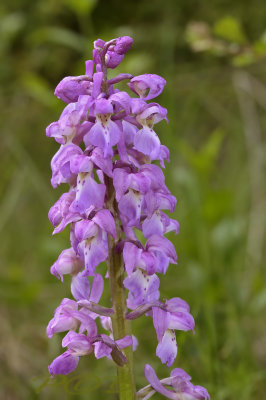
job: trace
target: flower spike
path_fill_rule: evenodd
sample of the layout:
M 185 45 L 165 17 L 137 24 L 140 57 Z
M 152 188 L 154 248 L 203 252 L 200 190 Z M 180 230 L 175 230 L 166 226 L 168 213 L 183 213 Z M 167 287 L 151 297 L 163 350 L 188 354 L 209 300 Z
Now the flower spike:
M 94 355 L 96 359 L 106 357 L 117 366 L 120 400 L 149 399 L 156 391 L 167 398 L 175 400 L 208 400 L 210 395 L 203 387 L 192 385 L 190 376 L 177 367 L 172 371 L 170 377 L 160 380 L 151 366 L 146 364 L 144 372 L 149 384 L 137 393 L 133 377 L 132 352 L 137 348 L 138 340 L 131 332 L 131 319 L 151 317 L 158 341 L 155 353 L 162 363 L 170 367 L 175 361 L 177 354 L 176 331 L 194 331 L 195 323 L 188 304 L 178 297 L 167 300 L 160 299 L 160 274 L 165 274 L 172 263 L 177 265 L 177 256 L 174 246 L 165 235 L 169 232 L 179 233 L 179 223 L 165 214 L 165 209 L 172 213 L 176 205 L 176 199 L 167 187 L 162 169 L 153 162 L 158 161 L 163 169 L 165 161 L 169 161 L 169 149 L 162 144 L 154 126 L 163 120 L 168 122 L 166 109 L 152 100 L 161 94 L 166 83 L 165 79 L 155 74 L 143 74 L 135 77 L 129 73 L 120 73 L 108 80 L 108 69 L 113 69 L 120 65 L 133 43 L 132 37 L 125 36 L 106 41 L 98 38 L 94 43 L 92 59 L 86 61 L 84 75 L 66 77 L 56 86 L 55 93 L 66 105 L 58 121 L 51 123 L 46 130 L 47 137 L 52 138 L 60 145 L 51 162 L 52 177 L 50 182 L 54 188 L 65 183 L 70 187 L 50 209 L 48 216 L 55 234 L 69 228 L 71 247 L 63 250 L 50 269 L 51 274 L 62 281 L 68 273 L 71 277 L 70 290 L 73 298 L 64 298 L 56 309 L 47 327 L 47 337 L 52 338 L 55 334 L 66 332 L 61 344 L 65 351 L 51 362 L 48 368 L 51 375 L 71 373 L 78 366 L 79 358 Z M 107 281 L 109 284 L 112 304 L 99 304 Z M 126 80 L 133 95 L 117 89 L 116 84 Z M 107 266 L 102 277 L 100 272 Z

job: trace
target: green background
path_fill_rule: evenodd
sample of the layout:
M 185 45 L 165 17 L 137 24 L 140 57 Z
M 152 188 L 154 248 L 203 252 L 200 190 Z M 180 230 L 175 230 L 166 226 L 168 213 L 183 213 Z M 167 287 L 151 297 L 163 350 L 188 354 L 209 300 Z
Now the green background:
M 48 380 L 47 366 L 61 351 L 60 334 L 48 341 L 45 328 L 61 298 L 70 296 L 69 278 L 62 284 L 49 274 L 49 268 L 64 248 L 69 247 L 68 230 L 54 238 L 47 216 L 48 210 L 66 187 L 54 191 L 50 185 L 50 160 L 59 145 L 45 136 L 45 126 L 58 119 L 64 105 L 52 95 L 55 87 L 64 76 L 84 74 L 84 61 L 90 58 L 93 41 L 99 37 L 107 41 L 122 34 L 134 37 L 134 45 L 117 71 L 135 74 L 156 73 L 167 79 L 167 86 L 158 101 L 169 110 L 169 126 L 164 121 L 156 126 L 161 142 L 169 147 L 172 160 L 165 170 L 168 187 L 179 200 L 174 216 L 180 223 L 180 235 L 172 236 L 179 258 L 178 266 L 170 266 L 167 275 L 161 278 L 162 298 L 178 296 L 188 301 L 196 321 L 196 334 L 177 332 L 179 350 L 174 366 L 183 368 L 193 377 L 193 383 L 207 387 L 213 400 L 251 400 L 264 398 L 266 389 L 265 282 L 265 188 L 263 174 L 265 167 L 266 89 L 265 35 L 266 7 L 265 0 L 243 1 L 156 0 L 150 1 L 94 0 L 11 0 L 0 4 L 0 130 L 1 134 L 0 157 L 0 259 L 1 269 L 0 292 L 1 301 L 0 324 L 0 397 L 7 400 L 28 399 L 115 399 L 115 368 L 109 360 L 104 359 L 97 361 L 91 357 L 81 359 L 77 370 L 65 379 Z M 187 26 L 196 20 L 209 24 L 211 31 L 228 45 L 259 46 L 259 57 L 240 57 L 240 61 L 218 51 L 195 52 L 187 41 Z M 132 325 L 140 343 L 135 358 L 137 388 L 146 385 L 143 373 L 145 362 L 153 365 L 161 379 L 170 373 L 155 356 L 156 336 L 150 318 L 143 318 Z

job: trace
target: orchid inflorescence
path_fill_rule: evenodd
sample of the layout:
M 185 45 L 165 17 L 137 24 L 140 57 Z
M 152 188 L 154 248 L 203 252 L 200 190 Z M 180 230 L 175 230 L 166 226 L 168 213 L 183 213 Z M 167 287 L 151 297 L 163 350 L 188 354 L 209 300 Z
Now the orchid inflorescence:
M 61 145 L 51 162 L 52 175 L 51 184 L 55 188 L 62 183 L 68 183 L 70 187 L 49 210 L 49 218 L 54 228 L 54 233 L 60 232 L 69 224 L 71 248 L 62 251 L 50 272 L 62 281 L 65 274 L 72 275 L 71 292 L 75 300 L 64 298 L 46 328 L 49 339 L 56 333 L 68 331 L 61 346 L 68 349 L 49 365 L 50 375 L 67 374 L 76 368 L 80 357 L 93 353 L 96 358 L 108 357 L 118 365 L 118 372 L 133 361 L 126 356 L 137 347 L 138 341 L 130 332 L 130 321 L 144 315 L 152 318 L 158 341 L 156 355 L 169 367 L 174 363 L 177 353 L 175 330 L 194 331 L 194 321 L 187 303 L 178 297 L 160 302 L 159 281 L 158 274 L 165 274 L 170 263 L 176 264 L 177 258 L 174 246 L 164 235 L 171 230 L 178 234 L 179 224 L 161 210 L 174 211 L 176 200 L 166 186 L 162 169 L 151 162 L 157 160 L 163 169 L 165 160 L 169 161 L 169 149 L 163 145 L 154 130 L 154 125 L 167 117 L 167 110 L 154 102 L 147 102 L 161 94 L 166 83 L 162 77 L 154 74 L 145 74 L 137 76 L 122 73 L 108 80 L 107 75 L 108 68 L 114 69 L 120 64 L 133 41 L 130 37 L 125 36 L 106 42 L 100 39 L 94 41 L 93 60 L 86 61 L 86 75 L 64 78 L 55 89 L 55 95 L 67 104 L 58 121 L 48 125 L 46 132 L 48 137 L 52 137 Z M 189 375 L 179 368 L 173 370 L 170 377 L 159 380 L 151 366 L 147 364 L 144 371 L 149 385 L 138 391 L 137 398 L 148 399 L 157 391 L 167 398 L 192 400 L 210 398 L 205 388 L 191 384 Z M 104 288 L 104 279 L 109 280 L 112 304 L 109 308 L 99 304 Z M 129 88 L 137 97 L 131 97 L 127 92 L 116 89 L 115 84 L 127 80 Z M 105 261 L 108 268 L 105 278 L 97 270 L 97 266 Z M 134 379 L 125 372 L 121 379 Z M 98 333 L 100 324 L 106 333 Z M 125 388 L 131 386 L 124 382 Z M 87 279 L 92 276 L 92 283 Z M 132 399 L 137 395 L 132 392 Z

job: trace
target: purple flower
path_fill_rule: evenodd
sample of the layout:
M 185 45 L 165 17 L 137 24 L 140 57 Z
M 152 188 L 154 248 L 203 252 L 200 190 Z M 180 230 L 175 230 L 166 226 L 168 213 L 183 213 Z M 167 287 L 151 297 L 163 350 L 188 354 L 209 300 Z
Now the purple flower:
M 72 247 L 70 248 L 62 251 L 57 260 L 52 266 L 50 270 L 51 274 L 52 274 L 63 281 L 63 275 L 68 274 L 76 275 L 81 269 L 83 265 L 83 261 L 81 259 L 75 252 Z
M 57 86 L 55 90 L 55 96 L 67 103 L 77 102 L 80 95 L 90 95 L 92 87 L 91 78 L 85 75 L 80 76 L 72 76 L 64 78 Z
M 140 193 L 144 194 L 148 191 L 150 184 L 150 180 L 143 172 L 139 172 L 131 173 L 130 168 L 115 168 L 113 176 L 115 191 L 116 189 L 116 199 L 119 203 L 124 194 L 128 191 L 129 188 Z
M 115 341 L 107 335 L 102 334 L 98 336 L 94 342 L 95 346 L 94 353 L 96 358 L 100 358 L 105 357 L 112 358 L 118 365 L 122 366 L 127 360 L 126 358 L 120 350 L 121 349 L 132 345 L 133 343 L 132 337 L 128 335 L 121 339 Z
M 147 275 L 144 270 L 138 269 L 124 280 L 124 284 L 125 288 L 129 290 L 129 296 L 128 294 L 127 304 L 128 308 L 133 309 L 143 304 L 149 303 L 153 303 L 153 302 L 158 300 L 160 295 L 159 291 L 159 287 L 160 283 L 159 278 L 155 274 L 151 276 Z
M 135 93 L 140 96 L 141 99 L 145 100 L 149 100 L 154 98 L 161 94 L 166 83 L 165 79 L 155 74 L 143 74 L 145 75 L 140 75 L 135 77 L 131 79 L 130 83 L 128 84 L 131 90 Z
M 81 273 L 77 273 L 79 274 L 75 274 L 72 278 L 71 285 L 71 292 L 74 298 L 78 301 L 78 300 L 87 299 L 89 298 L 90 290 L 90 284 L 86 276 L 82 276 L 84 275 Z
M 72 277 L 71 287 L 71 291 L 74 298 L 78 301 L 78 305 L 81 306 L 83 311 L 88 309 L 93 312 L 88 314 L 94 319 L 98 316 L 94 313 L 97 312 L 96 307 L 102 295 L 104 287 L 104 280 L 100 274 L 95 274 L 93 280 L 91 288 L 87 277 L 82 274 L 83 273 L 79 273 Z M 87 305 L 92 303 L 95 304 L 95 307 L 90 309 Z
M 123 55 L 128 51 L 129 51 L 133 43 L 133 39 L 131 37 L 127 36 L 123 36 L 116 39 L 116 40 L 113 51 L 119 54 Z
M 48 368 L 51 375 L 63 374 L 67 374 L 73 371 L 77 367 L 80 356 L 87 355 L 93 352 L 93 347 L 91 342 L 88 337 L 83 334 L 77 334 L 76 332 L 70 331 L 64 338 L 62 342 L 62 347 L 68 347 L 67 351 L 58 357 L 50 364 Z
M 88 141 L 93 145 L 103 149 L 104 153 L 104 157 L 112 156 L 113 152 L 112 147 L 117 144 L 120 138 L 120 130 L 114 121 L 111 120 L 111 116 L 113 112 L 113 107 L 110 101 L 104 99 L 100 99 L 95 102 L 95 108 L 94 110 L 96 118 L 96 123 L 92 127 L 89 132 Z
M 158 166 L 151 164 L 143 164 L 138 170 L 142 172 L 151 180 L 150 186 L 150 190 L 144 195 L 143 210 L 143 214 L 148 216 L 150 218 L 156 210 L 167 209 L 173 212 L 176 204 L 176 197 L 172 196 L 170 192 L 166 186 L 164 180 L 164 176 L 162 170 Z
M 157 392 L 170 399 L 175 400 L 203 400 L 210 399 L 209 394 L 206 389 L 200 386 L 195 386 L 190 382 L 191 378 L 185 371 L 179 368 L 172 370 L 170 378 L 165 378 L 160 381 L 157 376 L 153 368 L 147 363 L 144 370 L 145 376 L 150 385 L 140 390 L 137 394 L 144 400 L 146 400 L 152 396 L 156 392 Z M 166 389 L 165 384 L 168 388 L 170 386 L 173 390 Z M 144 398 L 142 395 L 143 392 Z
M 93 339 L 97 336 L 97 332 L 96 331 L 94 335 L 86 336 L 85 334 L 73 332 L 74 331 L 69 331 L 63 339 L 62 342 L 62 347 L 68 347 L 68 349 L 75 353 L 79 356 L 87 354 L 90 354 L 93 350 L 92 343 Z
M 111 41 L 107 43 L 100 39 L 96 40 L 94 43 L 93 59 L 96 64 L 102 64 L 102 52 L 104 55 L 104 61 L 107 67 L 112 69 L 117 67 L 122 61 L 126 52 L 130 49 L 133 42 L 132 38 L 128 36 L 123 36 L 125 37 L 120 37 Z
M 53 319 L 49 323 L 47 327 L 47 335 L 50 339 L 55 333 L 62 332 L 69 330 L 74 331 L 79 327 L 81 333 L 82 332 L 87 331 L 89 335 L 95 336 L 97 333 L 97 327 L 95 322 L 93 318 L 89 314 L 86 310 L 78 310 L 78 304 L 73 300 L 65 298 L 62 301 L 59 307 L 55 311 Z
M 141 215 L 141 211 L 143 196 L 149 189 L 150 182 L 149 178 L 145 177 L 145 173 L 132 173 L 127 169 L 116 168 L 113 175 L 114 181 L 114 186 L 116 190 L 116 199 L 118 203 L 119 210 L 122 216 L 123 215 L 126 222 L 128 226 L 132 226 L 137 225 Z
M 62 339 L 62 346 L 68 348 L 68 350 L 53 361 L 48 368 L 50 373 L 53 375 L 60 374 L 67 374 L 73 371 L 77 366 L 80 356 L 88 355 L 94 351 L 95 357 L 99 359 L 106 356 L 112 358 L 118 365 L 122 366 L 128 361 L 120 349 L 127 347 L 132 345 L 132 339 L 129 335 L 119 340 L 115 341 L 106 335 L 102 334 L 89 337 L 88 336 L 71 331 Z
M 145 250 L 156 258 L 155 265 L 155 271 L 161 273 L 165 274 L 169 264 L 170 263 L 177 264 L 177 257 L 174 246 L 169 240 L 164 237 L 161 237 L 157 235 L 151 235 L 147 241 L 145 246 Z
M 127 92 L 124 92 L 116 91 L 112 94 L 111 94 L 108 100 L 111 102 L 114 108 L 113 109 L 117 119 L 121 119 L 123 115 L 123 117 L 127 116 L 130 112 L 131 99 Z
M 119 54 L 116 52 L 112 51 L 108 51 L 106 54 L 105 59 L 106 66 L 113 69 L 117 67 L 123 60 L 124 59 L 124 55 Z
M 74 185 L 76 181 L 76 174 L 73 174 L 70 167 L 70 162 L 74 156 L 83 154 L 82 150 L 76 145 L 72 143 L 68 143 L 70 144 L 62 145 L 58 151 L 54 156 L 51 161 L 52 176 L 51 183 L 55 189 L 59 184 L 64 183 L 69 183 L 70 185 Z
M 65 144 L 71 141 L 78 145 L 82 142 L 84 135 L 91 129 L 92 123 L 86 120 L 87 115 L 90 104 L 91 103 L 90 96 L 85 95 L 79 97 L 77 103 L 71 103 L 66 106 L 57 122 L 54 122 L 47 127 L 46 132 L 47 137 L 54 137 L 57 142 L 61 144 Z
M 108 233 L 114 237 L 116 237 L 116 232 L 115 223 L 112 215 L 109 210 L 99 210 L 91 220 L 86 220 L 84 219 L 75 223 L 74 232 L 74 236 L 72 240 L 76 242 L 76 250 L 84 262 L 85 264 L 85 268 L 84 275 L 94 275 L 95 267 L 101 262 L 105 261 L 108 255 L 108 240 L 107 235 Z
M 170 262 L 175 264 L 177 260 L 176 253 L 174 247 L 170 241 L 164 237 L 156 235 L 152 235 L 148 239 L 144 248 L 139 247 L 135 244 L 129 242 L 125 243 L 123 252 L 123 256 L 126 270 L 129 276 L 137 267 L 145 270 L 150 276 L 156 272 L 161 273 L 165 273 L 167 269 Z
M 155 103 L 151 103 L 150 105 L 139 114 L 138 113 L 137 118 L 138 122 L 142 125 L 142 129 L 139 130 L 135 136 L 134 141 L 134 147 L 139 151 L 150 157 L 151 160 L 159 159 L 161 154 L 161 145 L 160 140 L 158 136 L 153 129 L 154 124 L 162 120 L 162 119 L 166 119 L 167 110 Z
M 63 299 L 59 307 L 55 310 L 54 317 L 49 323 L 47 327 L 47 335 L 50 339 L 54 333 L 60 332 L 71 329 L 74 330 L 79 326 L 79 320 L 73 317 L 73 312 L 76 312 L 78 310 L 78 306 L 75 301 L 68 299 Z
M 176 202 L 175 197 L 171 195 L 164 183 L 164 177 L 159 167 L 149 164 L 148 165 L 144 164 L 139 168 L 138 172 L 132 172 L 129 167 L 119 168 L 115 168 L 113 176 L 114 180 L 114 185 L 116 192 L 116 198 L 123 223 L 129 227 L 132 226 L 138 226 L 141 215 L 145 214 L 150 218 L 155 211 L 159 209 L 169 209 L 173 212 Z M 171 225 L 168 231 L 172 229 Z M 171 224 L 169 220 L 167 224 Z
M 195 325 L 194 320 L 189 311 L 189 305 L 183 300 L 178 298 L 174 298 L 166 302 L 164 308 L 161 308 L 157 306 L 152 307 L 152 313 L 153 321 L 159 343 L 157 347 L 156 355 L 161 359 L 162 363 L 167 363 L 168 368 L 174 361 L 177 354 L 177 347 L 175 335 L 173 330 L 182 330 L 184 331 L 193 330 Z
M 102 171 L 108 176 L 112 178 L 113 174 L 112 173 L 113 169 L 113 165 L 111 157 L 104 157 L 104 154 L 102 149 L 98 147 L 95 147 L 92 151 L 89 157 L 92 162 L 94 163 L 95 167 L 97 167 Z
M 58 158 L 53 170 L 54 174 L 52 180 L 53 182 L 57 181 L 57 183 L 64 181 L 63 178 L 74 184 L 76 183 L 76 187 L 73 191 L 63 195 L 61 197 L 54 207 L 61 210 L 64 208 L 64 216 L 61 220 L 61 223 L 63 219 L 62 230 L 66 224 L 75 220 L 75 216 L 86 214 L 91 207 L 103 208 L 106 187 L 103 183 L 98 184 L 95 180 L 92 173 L 93 164 L 91 160 L 94 157 L 89 157 L 77 152 L 76 146 L 74 144 L 60 148 Z M 55 211 L 51 209 L 50 212 L 51 218 Z M 62 178 L 57 179 L 61 174 Z M 54 226 L 58 224 L 53 223 Z
M 63 299 L 59 307 L 55 311 L 53 319 L 49 323 L 47 327 L 47 334 L 50 339 L 54 333 L 62 332 L 68 330 L 72 331 L 79 328 L 80 333 L 87 331 L 88 335 L 96 336 L 97 332 L 97 327 L 94 320 L 98 315 L 94 312 L 87 309 L 87 308 L 73 300 L 67 299 Z M 97 303 L 100 299 L 103 291 L 104 284 L 102 276 L 98 274 L 95 274 L 91 288 L 87 278 L 80 273 L 79 273 L 72 276 L 71 291 L 76 300 L 80 300 L 85 299 L 89 302 Z
M 76 221 L 80 219 L 80 214 L 70 211 L 70 207 L 74 200 L 76 195 L 75 191 L 71 191 L 67 193 L 63 193 L 57 202 L 53 205 L 49 211 L 48 216 L 50 221 L 55 229 L 54 228 L 53 234 L 59 233 L 70 223 Z
M 147 238 L 148 238 L 153 235 L 159 235 L 163 236 L 164 234 L 174 230 L 177 234 L 179 230 L 179 223 L 175 220 L 174 220 L 169 217 L 164 213 L 160 211 L 155 211 L 153 215 L 150 218 L 148 217 L 145 219 L 142 225 L 142 229 L 143 235 Z
M 105 185 L 101 183 L 97 183 L 93 177 L 91 173 L 84 173 L 82 172 L 78 174 L 76 190 L 76 196 L 71 206 L 71 211 L 81 214 L 87 214 L 91 208 L 102 208 L 104 205 L 104 200 L 106 189 Z
M 66 351 L 66 352 L 57 357 L 49 366 L 48 368 L 49 372 L 52 376 L 54 375 L 61 374 L 66 375 L 71 372 L 76 368 L 78 364 L 79 358 L 78 356 L 69 351 Z
M 162 144 L 153 126 L 164 119 L 168 122 L 166 109 L 154 102 L 146 102 L 161 94 L 166 83 L 162 77 L 154 74 L 145 74 L 135 77 L 127 73 L 121 73 L 108 79 L 107 70 L 118 66 L 134 41 L 128 35 L 105 42 L 101 39 L 94 41 L 93 59 L 85 62 L 85 75 L 65 77 L 56 87 L 55 95 L 67 104 L 58 121 L 51 123 L 45 133 L 61 145 L 51 162 L 52 175 L 51 184 L 55 188 L 62 183 L 69 184 L 69 191 L 63 194 L 51 208 L 48 215 L 56 233 L 60 232 L 69 224 L 71 248 L 62 251 L 50 272 L 62 281 L 65 274 L 71 274 L 71 292 L 75 300 L 64 298 L 47 327 L 47 334 L 50 339 L 55 333 L 66 332 L 61 345 L 67 350 L 50 364 L 49 370 L 52 375 L 69 373 L 76 368 L 80 357 L 94 353 L 96 359 L 104 357 L 111 359 L 121 368 L 129 361 L 121 349 L 131 346 L 135 351 L 138 341 L 133 335 L 127 335 L 126 321 L 119 321 L 117 326 L 117 312 L 129 321 L 144 315 L 152 318 L 158 341 L 156 354 L 167 367 L 172 366 L 177 354 L 175 330 L 194 330 L 194 321 L 187 302 L 177 297 L 161 302 L 159 289 L 160 281 L 157 273 L 165 274 L 170 263 L 177 264 L 177 257 L 174 245 L 164 236 L 170 231 L 179 232 L 179 224 L 161 210 L 174 211 L 176 200 L 167 187 L 162 169 L 151 161 L 158 160 L 163 169 L 165 160 L 169 161 L 169 149 Z M 204 388 L 192 385 L 189 376 L 181 369 L 173 370 L 170 377 L 160 381 L 151 367 L 146 364 L 145 373 L 150 385 L 139 391 L 139 397 L 146 400 L 156 391 L 171 399 L 202 400 L 210 397 Z M 108 269 L 104 278 L 110 278 L 110 292 L 113 304 L 107 307 L 99 303 L 104 289 L 104 280 L 97 267 L 101 262 L 106 262 Z M 115 85 L 123 80 L 130 80 L 128 87 L 140 97 L 131 98 L 127 92 L 119 90 Z M 118 284 L 127 296 L 126 302 L 115 295 Z M 108 334 L 98 334 L 97 317 Z M 131 366 L 122 371 L 131 370 Z
M 158 340 L 158 344 L 156 352 L 156 355 L 161 359 L 162 363 L 167 363 L 167 367 L 171 366 L 175 359 L 177 354 L 177 345 L 174 330 L 184 330 L 182 331 L 194 330 L 195 323 L 193 318 L 189 311 L 189 306 L 185 301 L 179 298 L 173 298 L 162 304 L 156 297 L 148 299 L 149 298 L 142 297 L 144 283 L 139 280 L 138 279 L 137 286 L 134 279 L 133 284 L 125 286 L 131 290 L 130 295 L 135 301 L 127 305 L 134 310 L 127 315 L 127 319 L 134 319 L 144 314 L 152 316 Z

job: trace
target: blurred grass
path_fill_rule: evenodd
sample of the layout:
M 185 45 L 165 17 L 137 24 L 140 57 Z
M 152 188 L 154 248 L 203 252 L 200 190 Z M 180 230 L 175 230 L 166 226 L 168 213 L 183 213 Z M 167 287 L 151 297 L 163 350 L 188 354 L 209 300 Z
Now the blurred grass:
M 50 175 L 49 162 L 58 145 L 45 137 L 45 126 L 58 118 L 63 106 L 53 95 L 54 87 L 63 76 L 81 74 L 95 38 L 109 39 L 126 33 L 134 37 L 134 46 L 117 72 L 143 73 L 151 72 L 163 75 L 169 83 L 159 101 L 168 108 L 170 124 L 162 123 L 157 128 L 163 142 L 171 149 L 171 163 L 166 168 L 167 184 L 178 200 L 175 216 L 181 224 L 179 237 L 172 237 L 179 256 L 178 266 L 170 266 L 168 275 L 160 280 L 162 297 L 180 296 L 189 302 L 196 321 L 195 335 L 178 333 L 179 352 L 175 365 L 183 368 L 192 375 L 194 384 L 206 385 L 215 400 L 251 400 L 265 397 L 266 383 L 266 354 L 265 317 L 266 299 L 265 276 L 265 187 L 263 173 L 265 169 L 266 85 L 265 60 L 238 69 L 231 64 L 230 57 L 217 58 L 208 53 L 194 54 L 186 42 L 185 29 L 190 22 L 199 21 L 214 24 L 217 33 L 224 29 L 219 21 L 224 19 L 230 15 L 244 27 L 246 36 L 251 43 L 261 37 L 265 28 L 266 2 L 257 0 L 251 3 L 220 1 L 201 3 L 195 1 L 169 1 L 73 0 L 46 1 L 15 0 L 0 5 L 0 83 L 1 128 L 0 165 L 1 171 L 0 194 L 0 255 L 1 273 L 0 288 L 1 304 L 0 323 L 1 397 L 9 400 L 54 398 L 80 400 L 86 399 L 115 398 L 113 383 L 115 371 L 108 360 L 82 359 L 78 368 L 66 381 L 58 379 L 48 380 L 47 365 L 60 351 L 60 335 L 48 341 L 45 332 L 46 325 L 62 297 L 69 296 L 69 280 L 62 284 L 49 275 L 49 268 L 63 248 L 68 247 L 68 231 L 54 238 L 47 216 L 48 210 L 64 188 L 53 191 L 49 183 Z M 144 385 L 143 368 L 146 361 L 155 366 L 160 377 L 168 375 L 167 367 L 161 366 L 155 355 L 156 337 L 149 318 L 134 322 L 134 329 L 141 345 L 135 355 L 136 380 L 139 386 Z

